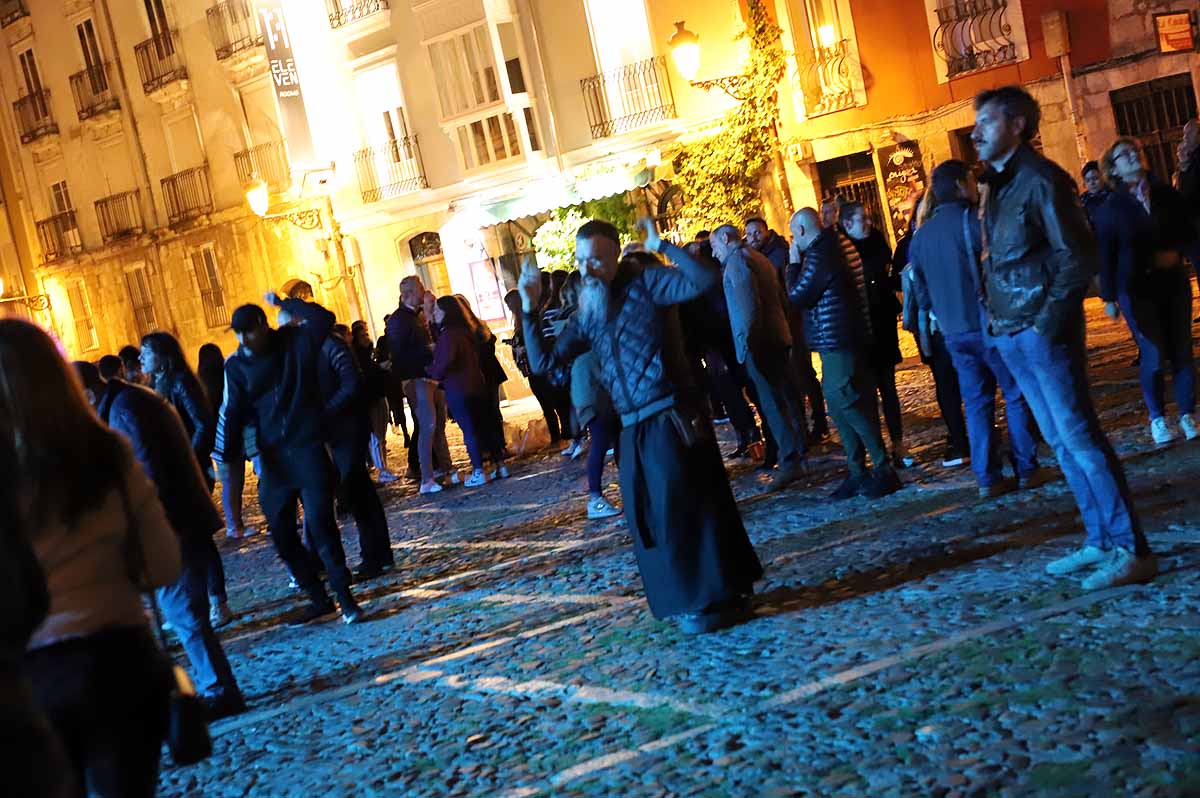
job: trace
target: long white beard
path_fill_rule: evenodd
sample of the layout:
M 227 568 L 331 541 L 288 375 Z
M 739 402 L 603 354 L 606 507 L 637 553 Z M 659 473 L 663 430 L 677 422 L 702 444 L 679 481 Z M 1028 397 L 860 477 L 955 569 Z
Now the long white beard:
M 602 323 L 606 320 L 609 297 L 608 285 L 601 279 L 589 276 L 583 279 L 578 298 L 578 311 L 583 322 L 589 326 L 593 323 Z

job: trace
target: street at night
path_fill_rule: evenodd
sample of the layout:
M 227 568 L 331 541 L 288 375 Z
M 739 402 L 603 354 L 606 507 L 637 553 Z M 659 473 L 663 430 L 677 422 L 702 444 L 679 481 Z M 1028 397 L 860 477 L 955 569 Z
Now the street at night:
M 213 724 L 215 754 L 200 765 L 180 769 L 165 762 L 159 794 L 166 796 L 638 796 L 1194 796 L 1200 793 L 1200 586 L 1200 496 L 1200 449 L 1187 443 L 1156 451 L 1140 418 L 1133 346 L 1123 325 L 1109 322 L 1090 299 L 1088 319 L 1092 384 L 1103 422 L 1124 462 L 1162 573 L 1153 583 L 1084 593 L 1076 580 L 1045 575 L 1045 564 L 1078 545 L 1079 516 L 1063 481 L 979 502 L 969 468 L 944 469 L 935 461 L 942 437 L 927 369 L 909 357 L 898 376 L 917 466 L 902 472 L 906 488 L 881 502 L 829 502 L 844 460 L 835 444 L 812 454 L 810 475 L 787 491 L 764 494 L 765 478 L 744 464 L 731 467 L 735 495 L 767 574 L 756 586 L 755 620 L 730 630 L 691 639 L 647 613 L 624 520 L 586 521 L 583 466 L 548 450 L 515 461 L 510 480 L 423 497 L 403 482 L 382 488 L 397 562 L 395 572 L 357 588 L 368 622 L 287 628 L 281 618 L 303 604 L 265 536 L 222 544 L 234 621 L 221 635 L 250 708 L 245 714 Z M 519 426 L 534 414 L 521 403 L 505 411 Z M 348 560 L 356 557 L 353 524 L 343 528 Z

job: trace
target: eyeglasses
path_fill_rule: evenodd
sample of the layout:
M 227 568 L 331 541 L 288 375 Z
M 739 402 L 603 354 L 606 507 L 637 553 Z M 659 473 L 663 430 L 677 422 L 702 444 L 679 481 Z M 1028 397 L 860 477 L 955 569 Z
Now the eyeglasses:
M 1132 160 L 1140 162 L 1140 156 L 1137 151 L 1130 149 L 1126 149 L 1113 154 L 1113 162 L 1124 159 L 1128 160 L 1132 159 Z

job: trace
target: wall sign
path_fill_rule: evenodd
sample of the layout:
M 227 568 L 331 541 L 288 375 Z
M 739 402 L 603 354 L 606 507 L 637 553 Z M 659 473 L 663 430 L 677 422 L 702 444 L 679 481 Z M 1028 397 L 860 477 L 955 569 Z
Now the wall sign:
M 271 76 L 280 112 L 281 125 L 285 135 L 289 157 L 293 164 L 312 163 L 315 157 L 314 149 L 298 73 L 282 4 L 283 0 L 255 0 L 261 29 L 266 47 Z
M 1195 50 L 1195 40 L 1190 11 L 1159 13 L 1154 15 L 1155 30 L 1157 35 L 1159 53 L 1188 52 Z
M 909 232 L 909 222 L 916 204 L 928 184 L 918 142 L 908 141 L 877 149 L 876 153 L 885 189 L 885 203 L 892 222 L 892 225 L 897 241 Z

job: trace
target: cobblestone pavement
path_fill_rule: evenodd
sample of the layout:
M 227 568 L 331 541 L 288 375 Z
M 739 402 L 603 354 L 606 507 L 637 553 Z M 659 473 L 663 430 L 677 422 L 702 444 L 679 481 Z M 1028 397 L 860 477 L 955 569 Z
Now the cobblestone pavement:
M 214 725 L 215 755 L 197 767 L 163 769 L 164 796 L 669 796 L 1199 796 L 1200 787 L 1200 528 L 1200 446 L 1151 447 L 1125 326 L 1104 321 L 1094 303 L 1088 304 L 1094 387 L 1105 425 L 1126 465 L 1144 522 L 1165 573 L 1152 584 L 1084 594 L 1075 579 L 1048 578 L 1043 565 L 1082 542 L 1078 518 L 1064 482 L 980 503 L 969 470 L 940 468 L 941 430 L 928 371 L 910 359 L 898 377 L 917 466 L 903 473 L 908 488 L 880 502 L 828 502 L 843 463 L 836 445 L 816 452 L 808 480 L 780 494 L 765 494 L 766 477 L 740 465 L 730 470 L 749 532 L 766 566 L 753 623 L 702 638 L 688 638 L 648 615 L 623 521 L 587 522 L 583 465 L 550 452 L 521 459 L 508 482 L 421 498 L 407 482 L 383 487 L 398 564 L 396 572 L 358 588 L 371 621 L 351 628 L 332 622 L 295 629 L 280 624 L 301 602 L 264 536 L 222 545 L 236 622 L 221 633 L 251 706 L 249 713 Z M 345 531 L 348 557 L 358 558 L 352 522 Z

